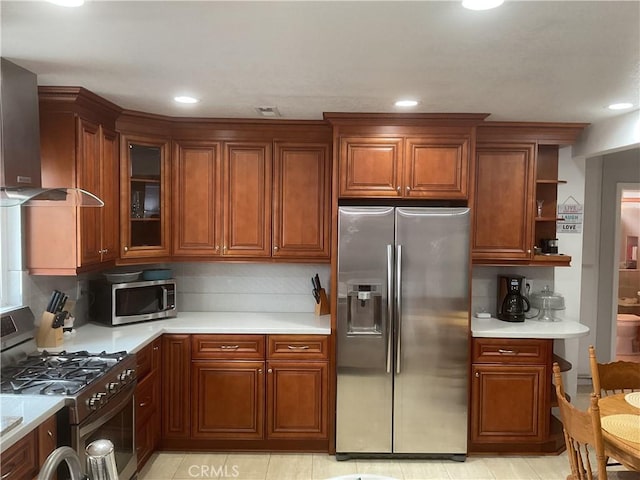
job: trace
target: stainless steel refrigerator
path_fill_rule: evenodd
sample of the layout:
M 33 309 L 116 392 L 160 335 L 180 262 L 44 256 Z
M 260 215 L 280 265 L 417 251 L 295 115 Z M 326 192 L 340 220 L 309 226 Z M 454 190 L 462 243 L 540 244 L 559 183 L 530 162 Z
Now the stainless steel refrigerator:
M 470 259 L 469 232 L 469 208 L 385 207 L 339 207 L 338 272 L 338 300 L 336 450 L 339 459 L 380 454 L 413 455 L 430 455 L 464 460 L 467 449 L 469 278 Z

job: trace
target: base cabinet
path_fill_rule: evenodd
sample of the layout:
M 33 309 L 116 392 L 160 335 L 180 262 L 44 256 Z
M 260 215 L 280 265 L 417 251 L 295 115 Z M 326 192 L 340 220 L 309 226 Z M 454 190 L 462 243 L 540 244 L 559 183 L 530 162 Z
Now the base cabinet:
M 551 380 L 551 367 L 553 359 L 553 339 L 542 339 L 473 338 L 472 359 L 469 453 L 510 453 L 531 454 L 558 453 L 564 449 L 564 441 L 551 412 L 552 385 Z
M 328 451 L 328 374 L 327 337 L 315 335 L 208 335 L 164 335 L 163 340 L 164 353 L 163 376 L 163 428 L 161 445 L 169 449 L 246 450 L 269 451 L 287 450 Z M 188 360 L 189 370 L 184 369 Z
M 136 406 L 135 415 L 135 437 L 138 471 L 142 468 L 158 445 L 160 439 L 161 379 L 160 365 L 161 361 L 161 340 L 157 339 L 137 353 L 137 376 L 138 382 L 135 393 L 135 402 Z
M 56 416 L 53 415 L 10 447 L 2 452 L 0 462 L 0 471 L 2 476 L 2 480 L 29 480 L 36 477 L 47 457 L 56 449 L 57 444 L 56 425 Z

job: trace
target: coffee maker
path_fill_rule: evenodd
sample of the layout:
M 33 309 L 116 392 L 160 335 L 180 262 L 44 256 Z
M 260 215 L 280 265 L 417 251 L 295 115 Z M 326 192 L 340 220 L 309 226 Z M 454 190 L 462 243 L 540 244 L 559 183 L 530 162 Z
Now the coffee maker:
M 513 322 L 524 322 L 525 318 L 525 312 L 529 312 L 530 306 L 528 299 L 522 294 L 525 281 L 525 277 L 520 275 L 498 275 L 497 312 L 497 318 L 504 321 Z

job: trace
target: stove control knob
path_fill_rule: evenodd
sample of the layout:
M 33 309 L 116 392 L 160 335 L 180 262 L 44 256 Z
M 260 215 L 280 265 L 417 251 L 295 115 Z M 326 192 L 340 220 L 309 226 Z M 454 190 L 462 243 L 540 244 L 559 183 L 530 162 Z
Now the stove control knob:
M 91 398 L 87 400 L 87 405 L 90 410 L 96 410 L 102 405 L 104 401 L 103 399 L 106 395 L 106 393 L 104 392 L 100 392 L 95 394 L 91 396 Z
M 108 393 L 114 393 L 118 390 L 119 384 L 118 382 L 111 382 L 107 384 L 106 385 L 106 389 Z

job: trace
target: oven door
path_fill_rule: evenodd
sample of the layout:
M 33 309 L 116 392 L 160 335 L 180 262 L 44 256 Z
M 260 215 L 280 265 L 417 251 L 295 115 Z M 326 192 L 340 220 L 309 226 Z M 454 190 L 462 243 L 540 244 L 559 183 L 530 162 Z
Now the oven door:
M 129 480 L 136 474 L 137 462 L 135 444 L 134 411 L 135 406 L 134 395 L 136 382 L 132 382 L 115 396 L 109 399 L 107 403 L 94 414 L 73 429 L 73 445 L 77 445 L 77 453 L 86 464 L 86 456 L 85 447 L 94 441 L 101 439 L 108 439 L 114 444 L 115 457 L 119 480 Z

